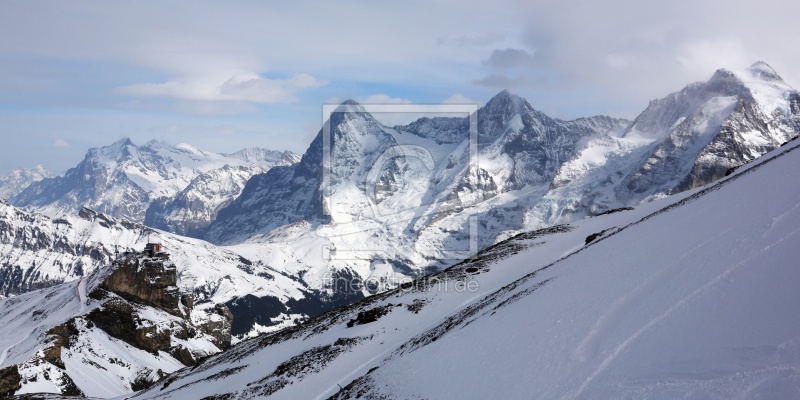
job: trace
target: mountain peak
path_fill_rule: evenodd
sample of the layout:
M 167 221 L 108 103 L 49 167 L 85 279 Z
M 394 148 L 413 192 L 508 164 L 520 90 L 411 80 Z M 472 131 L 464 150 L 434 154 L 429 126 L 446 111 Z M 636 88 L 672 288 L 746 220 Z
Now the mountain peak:
M 142 147 L 146 148 L 155 149 L 166 148 L 177 147 L 171 145 L 167 142 L 156 139 L 152 139 L 145 143 L 146 144 Z
M 503 89 L 488 102 L 499 101 L 505 102 L 512 101 L 518 101 L 522 100 L 520 97 L 512 93 L 507 89 Z
M 344 112 L 365 113 L 366 111 L 363 106 L 356 101 L 352 99 L 348 99 L 340 104 L 335 110 L 334 112 Z
M 124 137 L 120 139 L 111 144 L 109 147 L 120 147 L 130 145 L 134 145 L 130 138 L 128 137 Z
M 487 102 L 485 108 L 492 111 L 497 110 L 510 110 L 518 113 L 526 103 L 524 99 L 512 93 L 506 89 L 504 89 Z
M 737 79 L 736 74 L 732 70 L 725 68 L 718 68 L 709 80 L 709 82 L 714 81 L 724 80 Z
M 749 70 L 753 77 L 762 80 L 769 81 L 784 82 L 782 78 L 777 73 L 770 65 L 763 61 L 757 61 L 753 64 L 752 64 Z
M 91 149 L 87 153 L 87 157 L 91 158 L 100 157 L 104 159 L 114 159 L 119 160 L 130 157 L 131 155 L 129 148 L 139 148 L 127 137 L 118 140 L 110 145 Z

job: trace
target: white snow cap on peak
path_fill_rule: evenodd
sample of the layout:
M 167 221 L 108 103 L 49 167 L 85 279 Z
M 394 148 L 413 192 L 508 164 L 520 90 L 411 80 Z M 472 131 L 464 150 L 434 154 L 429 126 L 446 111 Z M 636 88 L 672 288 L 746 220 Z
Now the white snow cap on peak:
M 773 81 L 784 82 L 783 80 L 772 67 L 763 61 L 757 61 L 751 65 L 750 70 L 753 77 L 759 79 L 769 81 Z
M 336 109 L 335 112 L 366 112 L 363 106 L 360 105 L 356 100 L 348 99 L 340 104 Z
M 492 112 L 502 112 L 521 113 L 526 103 L 525 99 L 524 99 L 506 89 L 504 89 L 487 102 L 484 108 L 485 111 Z

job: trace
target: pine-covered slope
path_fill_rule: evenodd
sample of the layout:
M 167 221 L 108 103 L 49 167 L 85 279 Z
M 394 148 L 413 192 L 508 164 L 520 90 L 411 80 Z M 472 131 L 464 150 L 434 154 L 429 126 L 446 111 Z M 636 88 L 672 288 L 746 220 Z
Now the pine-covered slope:
M 800 395 L 800 323 L 793 311 L 800 305 L 796 242 L 800 220 L 800 187 L 794 184 L 800 177 L 800 147 L 795 140 L 714 184 L 618 212 L 518 235 L 440 273 L 327 314 L 301 326 L 245 341 L 134 396 L 139 399 L 218 398 L 232 399 L 263 398 L 375 399 L 458 398 L 554 399 L 633 398 L 671 399 L 689 394 L 704 398 L 794 398 Z

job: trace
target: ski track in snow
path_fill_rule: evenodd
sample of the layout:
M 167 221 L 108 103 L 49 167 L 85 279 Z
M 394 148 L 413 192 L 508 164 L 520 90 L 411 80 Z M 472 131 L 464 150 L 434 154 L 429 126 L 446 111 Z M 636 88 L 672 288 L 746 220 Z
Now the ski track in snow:
M 88 307 L 87 304 L 86 287 L 86 275 L 78 281 L 77 290 L 77 294 L 80 306 L 78 313 L 74 316 L 79 316 L 85 314 Z
M 29 331 L 22 339 L 3 350 L 2 354 L 0 354 L 0 365 L 2 365 L 6 358 L 10 350 L 21 343 L 25 340 L 31 335 L 32 331 Z
M 663 313 L 648 322 L 614 348 L 611 354 L 604 359 L 600 364 L 571 396 L 568 395 L 562 396 L 562 399 L 575 399 L 582 395 L 588 386 L 614 362 L 617 357 L 621 354 L 644 333 L 654 326 L 667 318 L 684 307 L 700 294 L 708 290 L 721 281 L 758 256 L 767 251 L 775 245 L 785 241 L 793 237 L 800 229 L 796 229 L 778 241 L 762 248 L 757 253 L 746 258 L 735 265 L 727 269 L 687 296 L 683 298 L 674 304 Z M 759 264 L 751 263 L 751 266 Z
M 612 303 L 608 311 L 601 316 L 575 350 L 574 355 L 578 360 L 585 360 L 590 357 L 592 351 L 596 351 L 602 338 L 609 336 L 608 331 L 614 327 L 620 319 L 629 312 L 631 307 L 635 307 L 644 298 L 650 295 L 654 289 L 662 285 L 671 277 L 676 274 L 672 272 L 682 267 L 685 269 L 689 267 L 681 262 L 698 250 L 717 238 L 713 237 L 697 245 L 683 255 L 676 261 L 660 270 L 657 274 Z M 730 229 L 720 232 L 721 235 Z

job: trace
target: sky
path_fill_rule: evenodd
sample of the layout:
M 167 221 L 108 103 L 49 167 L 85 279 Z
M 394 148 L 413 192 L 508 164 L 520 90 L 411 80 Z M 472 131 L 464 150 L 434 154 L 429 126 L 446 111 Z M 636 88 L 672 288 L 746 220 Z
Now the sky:
M 647 2 L 614 0 L 602 1 L 412 1 L 394 2 L 336 1 L 277 2 L 265 1 L 60 1 L 8 0 L 0 3 L 0 176 L 18 167 L 30 168 L 41 164 L 58 175 L 81 161 L 88 148 L 104 146 L 126 136 L 139 145 L 156 138 L 174 144 L 185 142 L 213 152 L 232 152 L 248 146 L 303 152 L 322 125 L 322 105 L 352 99 L 366 103 L 484 103 L 501 90 L 508 89 L 552 117 L 567 119 L 600 114 L 632 119 L 652 101 L 695 81 L 707 80 L 718 67 L 743 68 L 760 59 L 770 64 L 790 85 L 800 88 L 800 31 L 795 28 L 800 5 L 796 0 Z

